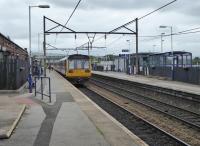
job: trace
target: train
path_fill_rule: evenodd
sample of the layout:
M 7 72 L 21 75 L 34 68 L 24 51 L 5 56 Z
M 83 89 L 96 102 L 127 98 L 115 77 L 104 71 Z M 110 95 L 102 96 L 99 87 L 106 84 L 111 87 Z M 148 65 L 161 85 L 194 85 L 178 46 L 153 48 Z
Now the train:
M 72 54 L 74 55 L 69 55 L 69 56 L 64 58 L 60 60 L 55 63 L 54 62 L 53 68 L 57 71 L 63 75 L 73 84 L 83 84 L 89 80 L 91 76 L 91 68 L 90 57 L 88 55 L 76 54 Z

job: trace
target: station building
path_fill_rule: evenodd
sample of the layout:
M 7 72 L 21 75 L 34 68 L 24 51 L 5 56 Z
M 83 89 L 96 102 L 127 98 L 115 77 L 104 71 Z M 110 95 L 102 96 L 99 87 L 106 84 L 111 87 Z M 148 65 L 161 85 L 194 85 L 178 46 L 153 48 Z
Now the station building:
M 24 84 L 26 83 L 28 77 L 29 69 L 29 63 L 28 54 L 27 50 L 22 48 L 12 41 L 7 37 L 0 33 L 0 90 L 15 90 L 19 88 Z

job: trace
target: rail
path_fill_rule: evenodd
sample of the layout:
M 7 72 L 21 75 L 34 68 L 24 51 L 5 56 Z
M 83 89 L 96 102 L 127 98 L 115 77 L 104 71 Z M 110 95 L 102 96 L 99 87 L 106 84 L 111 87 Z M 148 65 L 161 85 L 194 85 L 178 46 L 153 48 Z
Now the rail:
M 190 146 L 190 145 L 178 138 L 160 128 L 134 113 L 119 104 L 111 99 L 104 96 L 94 90 L 90 88 L 86 87 L 87 88 L 79 88 L 79 89 L 97 104 L 121 123 L 131 131 L 148 144 L 151 145 L 164 145 L 183 146 Z M 117 115 L 116 113 L 117 110 Z
M 126 85 L 122 84 L 120 84 L 116 85 L 116 82 L 109 82 L 108 80 L 104 81 L 102 81 L 94 79 L 90 79 L 90 82 L 100 87 L 110 91 L 121 96 L 132 100 L 133 101 L 143 105 L 160 112 L 164 114 L 174 118 L 181 121 L 186 124 L 195 128 L 198 129 L 200 128 L 199 117 L 200 115 L 196 113 L 180 108 L 179 107 L 168 104 L 154 99 L 148 98 L 147 97 L 134 92 L 130 91 Z M 99 83 L 101 84 L 98 84 Z M 135 95 L 137 96 L 134 96 Z

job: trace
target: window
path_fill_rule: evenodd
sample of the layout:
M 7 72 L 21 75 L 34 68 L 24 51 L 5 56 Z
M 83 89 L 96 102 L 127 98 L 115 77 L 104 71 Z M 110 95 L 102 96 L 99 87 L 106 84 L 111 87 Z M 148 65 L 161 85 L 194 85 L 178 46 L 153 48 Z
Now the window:
M 3 59 L 3 54 L 4 53 L 0 52 L 0 60 Z
M 77 60 L 69 60 L 69 69 L 89 69 L 89 60 L 85 60 L 81 59 L 83 60 L 79 60 L 75 59 Z
M 74 60 L 69 60 L 69 69 L 74 69 Z

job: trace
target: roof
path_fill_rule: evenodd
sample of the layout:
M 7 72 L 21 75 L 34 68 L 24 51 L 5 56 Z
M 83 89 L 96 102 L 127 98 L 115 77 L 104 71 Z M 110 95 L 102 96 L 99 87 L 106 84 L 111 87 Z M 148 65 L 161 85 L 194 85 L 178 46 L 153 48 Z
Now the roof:
M 76 54 L 72 54 L 74 55 L 69 55 L 68 59 L 70 60 L 71 59 L 89 59 L 89 56 L 88 55 Z
M 62 61 L 69 59 L 67 58 L 69 57 L 65 57 L 61 59 L 60 58 L 59 62 Z
M 17 47 L 23 50 L 23 51 L 27 51 L 25 50 L 17 44 L 11 40 L 9 39 L 1 33 L 0 34 L 1 38 L 2 37 L 8 41 L 13 44 Z
M 137 54 L 142 56 L 143 54 L 144 56 L 147 55 L 152 55 L 156 53 L 150 52 L 141 52 Z M 136 55 L 136 53 L 132 53 L 134 54 L 130 54 L 132 55 Z
M 167 52 L 161 53 L 151 54 L 148 56 L 169 56 L 176 55 L 174 56 L 181 55 L 192 55 L 192 53 L 191 52 L 181 51 L 174 51 L 172 52 Z M 172 55 L 172 53 L 173 53 L 173 54 Z

